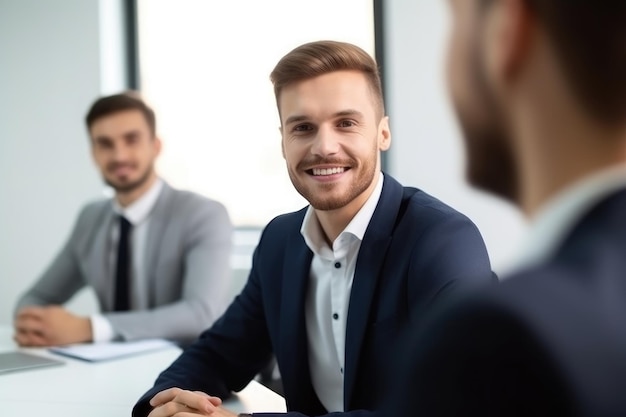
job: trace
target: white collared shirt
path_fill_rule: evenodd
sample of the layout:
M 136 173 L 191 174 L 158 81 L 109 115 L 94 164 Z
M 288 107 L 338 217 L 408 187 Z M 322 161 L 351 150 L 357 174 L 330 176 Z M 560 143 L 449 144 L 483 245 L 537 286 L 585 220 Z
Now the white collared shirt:
M 608 168 L 588 176 L 566 188 L 551 199 L 540 209 L 530 224 L 530 228 L 522 246 L 522 254 L 516 263 L 514 270 L 530 267 L 546 260 L 551 257 L 580 218 L 590 209 L 604 198 L 621 188 L 626 188 L 626 166 L 621 166 Z
M 127 207 L 121 207 L 115 199 L 112 200 L 113 211 L 118 215 L 124 216 L 132 225 L 131 240 L 131 267 L 130 276 L 131 284 L 130 305 L 132 310 L 142 310 L 148 307 L 147 296 L 148 292 L 145 271 L 145 251 L 149 226 L 150 214 L 163 188 L 163 183 L 162 179 L 157 179 L 147 192 Z M 102 315 L 97 314 L 91 317 L 92 330 L 94 343 L 112 341 L 118 336 L 109 321 Z M 108 270 L 114 275 L 110 277 L 111 282 L 115 282 L 116 260 L 119 237 L 119 223 L 116 218 L 112 223 L 109 239 L 107 259 L 109 266 Z
M 333 243 L 333 247 L 329 248 L 313 207 L 309 206 L 302 223 L 301 232 L 307 245 L 313 253 L 306 298 L 305 313 L 308 342 L 308 358 L 312 385 L 320 401 L 329 412 L 344 411 L 344 374 L 346 323 L 350 296 L 357 258 L 363 237 L 381 196 L 384 178 L 381 171 L 378 177 L 376 186 L 367 201 Z

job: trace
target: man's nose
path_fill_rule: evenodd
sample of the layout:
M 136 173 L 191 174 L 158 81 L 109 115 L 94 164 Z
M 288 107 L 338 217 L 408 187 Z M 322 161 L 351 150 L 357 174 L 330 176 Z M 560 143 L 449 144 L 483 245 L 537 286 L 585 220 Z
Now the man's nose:
M 320 128 L 317 134 L 311 147 L 311 153 L 323 157 L 333 155 L 339 152 L 339 141 L 336 133 L 329 128 Z
M 115 161 L 121 161 L 125 160 L 128 156 L 128 151 L 125 145 L 115 145 L 113 148 L 113 157 Z

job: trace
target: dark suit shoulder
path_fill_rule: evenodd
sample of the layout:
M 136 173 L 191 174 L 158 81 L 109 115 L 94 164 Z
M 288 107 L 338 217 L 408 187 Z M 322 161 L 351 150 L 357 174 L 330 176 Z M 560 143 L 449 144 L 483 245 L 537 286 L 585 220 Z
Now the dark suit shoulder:
M 291 237 L 300 235 L 300 229 L 308 206 L 297 211 L 279 215 L 273 218 L 264 228 L 262 232 L 261 239 L 262 242 L 279 241 L 286 241 L 286 237 Z
M 469 257 L 485 260 L 484 264 L 489 266 L 486 248 L 481 234 L 474 222 L 465 215 L 438 199 L 420 189 L 409 187 L 404 187 L 401 204 L 398 209 L 394 229 L 395 233 L 399 236 L 404 236 L 404 241 L 423 241 L 429 249 L 437 247 L 437 242 L 444 243 L 453 241 L 463 242 Z M 416 243 L 411 246 L 416 247 Z
M 418 188 L 410 187 L 403 187 L 403 201 L 407 200 L 408 208 L 414 211 L 417 210 L 427 213 L 434 217 L 447 217 L 451 216 L 456 217 L 458 216 L 470 220 L 467 216 L 435 197 Z

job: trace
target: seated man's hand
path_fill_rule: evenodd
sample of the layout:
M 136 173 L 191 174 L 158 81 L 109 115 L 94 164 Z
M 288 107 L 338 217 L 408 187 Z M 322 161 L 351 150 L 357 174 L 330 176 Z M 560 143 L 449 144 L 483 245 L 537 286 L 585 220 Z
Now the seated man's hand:
M 222 402 L 220 398 L 210 396 L 204 392 L 183 390 L 179 388 L 171 388 L 160 392 L 153 397 L 150 401 L 150 405 L 154 408 L 148 417 L 169 417 L 173 416 L 180 417 L 195 416 L 199 415 L 206 416 L 229 417 L 235 417 L 237 415 L 220 406 Z
M 19 311 L 15 321 L 15 332 L 14 339 L 20 346 L 31 347 L 53 346 L 66 344 L 88 342 L 92 341 L 92 335 L 91 322 L 89 318 L 77 316 L 60 306 L 53 305 L 44 307 L 26 307 Z

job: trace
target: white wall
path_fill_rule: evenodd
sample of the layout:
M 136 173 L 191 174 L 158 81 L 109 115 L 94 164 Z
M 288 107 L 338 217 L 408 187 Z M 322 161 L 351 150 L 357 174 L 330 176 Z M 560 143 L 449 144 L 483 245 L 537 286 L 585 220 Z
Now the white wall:
M 390 173 L 406 185 L 413 185 L 439 198 L 470 217 L 480 229 L 486 242 L 494 270 L 500 274 L 506 270 L 509 263 L 514 257 L 526 226 L 518 211 L 507 203 L 470 188 L 464 180 L 465 156 L 457 125 L 448 100 L 445 82 L 444 63 L 448 24 L 448 13 L 447 0 L 385 0 L 385 60 L 386 102 L 392 130 L 392 145 L 388 155 Z
M 100 42 L 100 4 L 98 0 L 0 0 L 0 299 L 0 325 L 12 322 L 12 310 L 18 295 L 28 287 L 44 269 L 58 251 L 69 234 L 79 209 L 88 200 L 102 196 L 103 185 L 91 163 L 88 140 L 83 119 L 89 105 L 102 91 L 102 64 Z M 73 309 L 87 312 L 93 308 L 93 295 L 84 291 L 73 303 Z M 109 76 L 108 87 L 115 88 Z

